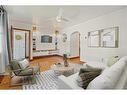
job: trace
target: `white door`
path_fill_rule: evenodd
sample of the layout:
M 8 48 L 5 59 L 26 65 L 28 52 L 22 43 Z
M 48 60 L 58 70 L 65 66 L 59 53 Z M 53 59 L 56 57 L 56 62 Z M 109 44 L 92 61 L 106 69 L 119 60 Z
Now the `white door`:
M 13 45 L 13 58 L 19 60 L 25 58 L 25 32 L 26 31 L 22 32 L 18 30 L 14 30 L 14 34 L 13 38 L 14 36 L 13 40 L 14 38 L 13 42 L 14 40 Z

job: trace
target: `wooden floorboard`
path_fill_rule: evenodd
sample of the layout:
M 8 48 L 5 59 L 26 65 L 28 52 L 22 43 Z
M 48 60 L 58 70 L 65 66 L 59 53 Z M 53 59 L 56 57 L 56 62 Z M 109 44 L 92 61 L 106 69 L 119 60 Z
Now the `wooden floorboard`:
M 41 72 L 44 71 L 49 70 L 51 66 L 52 65 L 59 62 L 63 62 L 63 58 L 59 56 L 49 56 L 51 57 L 37 58 L 32 61 L 30 61 L 30 65 L 33 66 L 35 66 L 39 63 L 41 67 Z M 10 80 L 10 76 L 7 75 L 5 76 L 1 79 L 0 88 L 1 89 L 22 89 L 22 87 L 21 86 L 17 86 L 11 87 L 9 86 Z M 75 58 L 71 59 L 68 59 L 68 61 L 73 63 L 76 64 L 82 64 L 85 62 L 81 62 L 80 59 L 81 58 Z

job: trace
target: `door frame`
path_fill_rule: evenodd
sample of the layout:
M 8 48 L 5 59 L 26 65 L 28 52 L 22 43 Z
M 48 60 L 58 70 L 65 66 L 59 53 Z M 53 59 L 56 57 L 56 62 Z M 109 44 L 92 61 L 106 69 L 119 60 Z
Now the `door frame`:
M 12 60 L 13 58 L 13 46 L 14 42 L 13 44 L 14 38 L 14 34 L 13 36 L 14 32 L 17 32 L 13 30 L 21 30 L 19 31 L 23 32 L 25 31 L 29 33 L 29 53 L 28 57 L 30 61 L 31 51 L 31 44 L 32 46 L 31 41 L 31 31 L 26 29 L 24 29 L 13 27 L 11 25 L 11 41 L 12 55 Z M 25 58 L 26 56 L 26 38 L 25 40 Z M 25 34 L 26 36 L 26 33 Z

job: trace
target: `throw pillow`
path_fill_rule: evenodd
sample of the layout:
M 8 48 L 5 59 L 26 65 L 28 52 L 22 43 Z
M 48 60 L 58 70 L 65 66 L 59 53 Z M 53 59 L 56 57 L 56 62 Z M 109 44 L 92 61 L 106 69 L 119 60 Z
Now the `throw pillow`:
M 107 63 L 108 67 L 110 67 L 114 64 L 119 60 L 119 57 L 118 56 L 114 56 L 110 58 L 109 59 Z
M 89 68 L 81 68 L 79 72 L 79 75 L 83 73 L 91 72 L 95 72 L 93 71 L 97 72 L 99 71 L 99 72 L 103 70 L 98 68 L 93 68 L 91 67 Z
M 29 63 L 27 59 L 23 59 L 25 60 L 19 61 L 20 64 L 19 64 L 22 70 L 23 69 L 24 69 L 28 67 L 29 65 Z
M 124 69 L 126 65 L 126 63 L 121 61 L 120 59 L 119 61 L 114 64 L 114 65 L 109 68 L 108 68 L 102 72 L 102 74 L 94 79 L 94 80 L 90 82 L 87 88 L 88 89 L 115 89 L 115 88 L 117 84 L 121 78 L 121 74 L 122 76 L 123 72 L 125 69 Z
M 79 75 L 77 81 L 78 85 L 83 88 L 86 89 L 89 83 L 95 78 L 99 75 L 100 75 L 102 70 L 100 69 L 80 69 Z

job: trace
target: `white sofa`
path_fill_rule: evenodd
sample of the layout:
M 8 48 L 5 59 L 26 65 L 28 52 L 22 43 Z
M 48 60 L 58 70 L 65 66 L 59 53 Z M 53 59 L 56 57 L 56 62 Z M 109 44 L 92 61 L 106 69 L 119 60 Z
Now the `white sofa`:
M 126 56 L 124 57 L 123 57 L 117 62 L 109 68 L 104 69 L 102 73 L 100 75 L 90 82 L 87 88 L 88 89 L 126 89 L 127 87 L 126 88 L 127 84 L 126 85 L 127 81 L 127 56 Z M 62 76 L 64 75 L 59 76 L 59 80 L 60 79 L 65 83 L 71 87 L 73 89 L 78 89 L 82 90 L 81 89 L 83 90 L 83 88 L 79 87 L 76 81 L 77 77 L 78 77 L 78 73 L 77 73 L 75 74 L 74 74 L 68 77 Z

